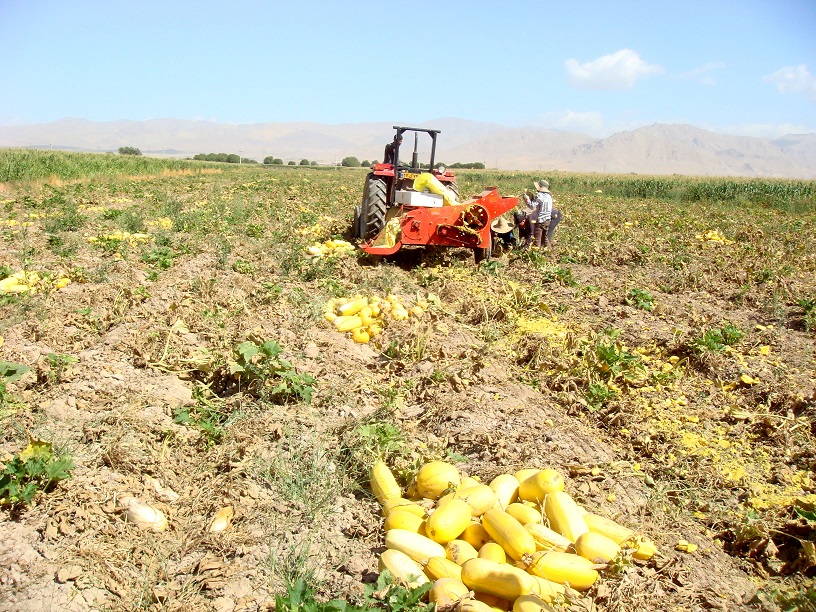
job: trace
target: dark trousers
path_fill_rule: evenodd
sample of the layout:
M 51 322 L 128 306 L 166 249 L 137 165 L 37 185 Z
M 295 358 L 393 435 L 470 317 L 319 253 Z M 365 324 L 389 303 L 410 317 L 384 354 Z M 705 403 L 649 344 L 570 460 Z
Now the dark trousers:
M 533 246 L 537 248 L 546 247 L 549 245 L 548 238 L 548 231 L 550 224 L 549 220 L 545 222 L 538 222 L 534 224 L 534 231 Z

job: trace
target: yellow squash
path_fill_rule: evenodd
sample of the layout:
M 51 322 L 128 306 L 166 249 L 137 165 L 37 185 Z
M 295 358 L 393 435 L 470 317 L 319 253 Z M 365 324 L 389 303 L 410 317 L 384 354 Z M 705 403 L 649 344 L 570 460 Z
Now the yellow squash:
M 396 497 L 394 498 L 390 498 L 383 503 L 382 513 L 386 518 L 393 510 L 398 508 L 412 512 L 424 518 L 426 514 L 425 508 L 410 500 L 400 497 Z
M 448 542 L 445 546 L 445 557 L 461 566 L 467 561 L 478 557 L 478 551 L 470 544 L 463 540 L 455 540 Z
M 536 551 L 535 541 L 532 536 L 519 521 L 506 512 L 494 507 L 482 516 L 482 523 L 491 538 L 502 546 L 508 556 L 517 561 L 522 560 L 525 555 L 530 555 Z
M 387 532 L 393 529 L 403 529 L 419 533 L 423 527 L 425 520 L 421 517 L 410 511 L 405 509 L 398 508 L 391 512 L 386 518 L 384 522 L 383 530 Z
M 505 509 L 506 512 L 518 520 L 523 525 L 530 523 L 542 523 L 542 515 L 541 511 L 527 504 L 517 502 L 508 505 Z
M 393 529 L 385 533 L 385 542 L 386 548 L 391 549 L 400 550 L 414 560 L 421 563 L 426 563 L 431 557 L 438 556 L 445 556 L 445 549 L 438 543 L 433 541 L 426 537 L 414 532 L 403 529 Z
M 488 486 L 494 491 L 496 498 L 496 502 L 502 510 L 508 505 L 516 501 L 520 484 L 514 476 L 509 474 L 501 474 L 493 479 Z
M 413 588 L 429 582 L 428 578 L 423 571 L 422 566 L 402 552 L 394 549 L 388 549 L 381 554 L 378 566 L 380 572 L 387 569 L 397 581 L 404 583 Z
M 416 481 L 418 494 L 423 497 L 436 500 L 440 497 L 449 489 L 454 490 L 459 486 L 461 478 L 457 468 L 451 464 L 441 461 L 433 461 L 423 465 L 416 474 Z
M 471 592 L 459 579 L 448 577 L 444 577 L 435 580 L 429 594 L 429 602 L 436 603 L 437 609 L 447 606 L 451 606 L 466 597 Z
M 462 582 L 467 586 L 477 592 L 490 594 L 511 601 L 522 595 L 533 593 L 536 584 L 532 576 L 526 572 L 512 565 L 498 563 L 485 559 L 476 558 L 465 562 L 462 568 Z
M 598 578 L 598 573 L 594 568 L 594 564 L 590 561 L 575 554 L 553 551 L 539 551 L 533 555 L 528 571 L 535 575 L 560 584 L 568 584 L 573 590 L 582 591 L 589 589 Z
M 497 542 L 487 542 L 478 550 L 478 558 L 488 559 L 500 563 L 507 563 L 507 558 L 504 550 Z
M 566 493 L 562 491 L 554 491 L 546 496 L 544 503 L 544 512 L 550 523 L 551 528 L 573 542 L 581 535 L 589 530 L 581 512 L 572 498 Z
M 370 477 L 370 484 L 373 492 L 376 498 L 381 504 L 385 504 L 390 499 L 401 497 L 401 491 L 399 486 L 391 471 L 383 461 L 377 461 L 371 470 Z
M 524 525 L 525 529 L 533 536 L 537 550 L 549 550 L 554 549 L 564 552 L 571 548 L 573 543 L 565 537 L 540 523 L 529 523 Z
M 566 590 L 564 585 L 550 581 L 534 574 L 531 574 L 536 581 L 537 585 L 535 592 L 540 598 L 549 603 L 557 602 L 563 600 Z
M 603 535 L 589 531 L 579 536 L 575 543 L 575 549 L 577 554 L 597 564 L 604 564 L 608 563 L 620 553 L 621 547 L 611 539 Z
M 462 533 L 459 539 L 464 540 L 478 550 L 486 543 L 492 541 L 492 539 L 481 523 L 470 523 Z
M 488 485 L 481 484 L 477 484 L 469 487 L 462 486 L 455 492 L 447 495 L 441 499 L 452 498 L 461 499 L 468 503 L 471 508 L 471 513 L 473 517 L 479 517 L 496 504 L 496 496 L 494 492 Z
M 471 521 L 471 508 L 465 501 L 458 499 L 452 499 L 437 507 L 429 517 L 426 524 L 426 532 L 430 538 L 436 542 L 443 544 L 455 539 L 467 528 Z
M 461 566 L 458 564 L 444 557 L 430 557 L 424 567 L 426 575 L 433 580 L 445 577 L 454 578 L 461 581 Z
M 633 536 L 634 532 L 612 520 L 602 516 L 590 513 L 586 513 L 583 517 L 586 524 L 589 530 L 607 537 L 619 545 Z
M 542 502 L 548 494 L 557 491 L 564 491 L 565 483 L 561 474 L 554 470 L 550 469 L 543 469 L 528 477 L 525 481 L 520 483 L 519 492 L 519 498 L 525 501 Z
M 535 474 L 542 470 L 538 468 L 525 468 L 518 471 L 514 473 L 514 477 L 518 480 L 520 484 Z
M 554 612 L 557 610 L 551 606 L 540 597 L 531 593 L 530 595 L 524 595 L 516 599 L 513 605 L 513 612 Z

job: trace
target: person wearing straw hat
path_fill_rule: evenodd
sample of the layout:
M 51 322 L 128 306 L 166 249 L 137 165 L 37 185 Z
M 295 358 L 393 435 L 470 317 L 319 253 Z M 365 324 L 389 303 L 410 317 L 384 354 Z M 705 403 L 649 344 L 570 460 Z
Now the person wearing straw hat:
M 498 247 L 510 249 L 516 246 L 516 239 L 514 233 L 515 226 L 513 222 L 509 221 L 504 214 L 494 219 L 491 223 L 491 231 L 493 239 L 493 243 L 494 249 Z
M 549 181 L 543 179 L 534 182 L 536 190 L 536 195 L 532 201 L 535 207 L 531 217 L 534 223 L 533 236 L 533 246 L 537 248 L 545 247 L 549 247 L 549 238 L 548 233 L 552 212 L 553 202 L 549 187 Z

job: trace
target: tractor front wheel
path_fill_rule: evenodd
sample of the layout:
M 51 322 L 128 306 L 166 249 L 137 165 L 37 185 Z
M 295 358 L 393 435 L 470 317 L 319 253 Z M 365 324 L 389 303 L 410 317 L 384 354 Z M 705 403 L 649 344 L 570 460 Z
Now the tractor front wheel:
M 385 219 L 388 206 L 388 186 L 386 181 L 382 178 L 369 173 L 366 180 L 361 206 L 355 209 L 355 217 L 354 230 L 358 238 L 362 240 L 369 240 L 375 237 L 381 231 L 385 224 Z

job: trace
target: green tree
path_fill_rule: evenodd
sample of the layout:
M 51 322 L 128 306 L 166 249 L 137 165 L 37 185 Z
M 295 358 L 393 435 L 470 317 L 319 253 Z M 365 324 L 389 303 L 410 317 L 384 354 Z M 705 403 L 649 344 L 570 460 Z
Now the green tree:
M 363 160 L 360 165 L 364 167 L 367 167 L 371 165 L 371 161 L 370 163 L 369 160 Z
M 301 160 L 299 165 L 303 166 L 307 166 L 310 165 L 310 161 L 309 160 L 304 158 L 304 159 Z
M 118 152 L 121 155 L 143 155 L 139 148 L 127 146 L 122 146 L 124 147 L 119 147 Z
M 294 160 L 290 160 L 288 163 L 288 165 L 296 165 L 296 162 Z
M 226 160 L 224 160 L 228 163 L 239 163 L 240 161 L 240 157 L 236 154 L 230 154 L 226 156 Z
M 274 157 L 272 156 L 266 156 L 263 161 L 263 164 L 266 165 L 270 165 L 274 163 Z
M 282 159 L 278 158 L 274 158 L 272 162 L 273 165 L 283 165 L 283 163 Z
M 342 166 L 347 167 L 360 167 L 360 162 L 356 157 L 350 156 L 344 158 L 341 163 Z

